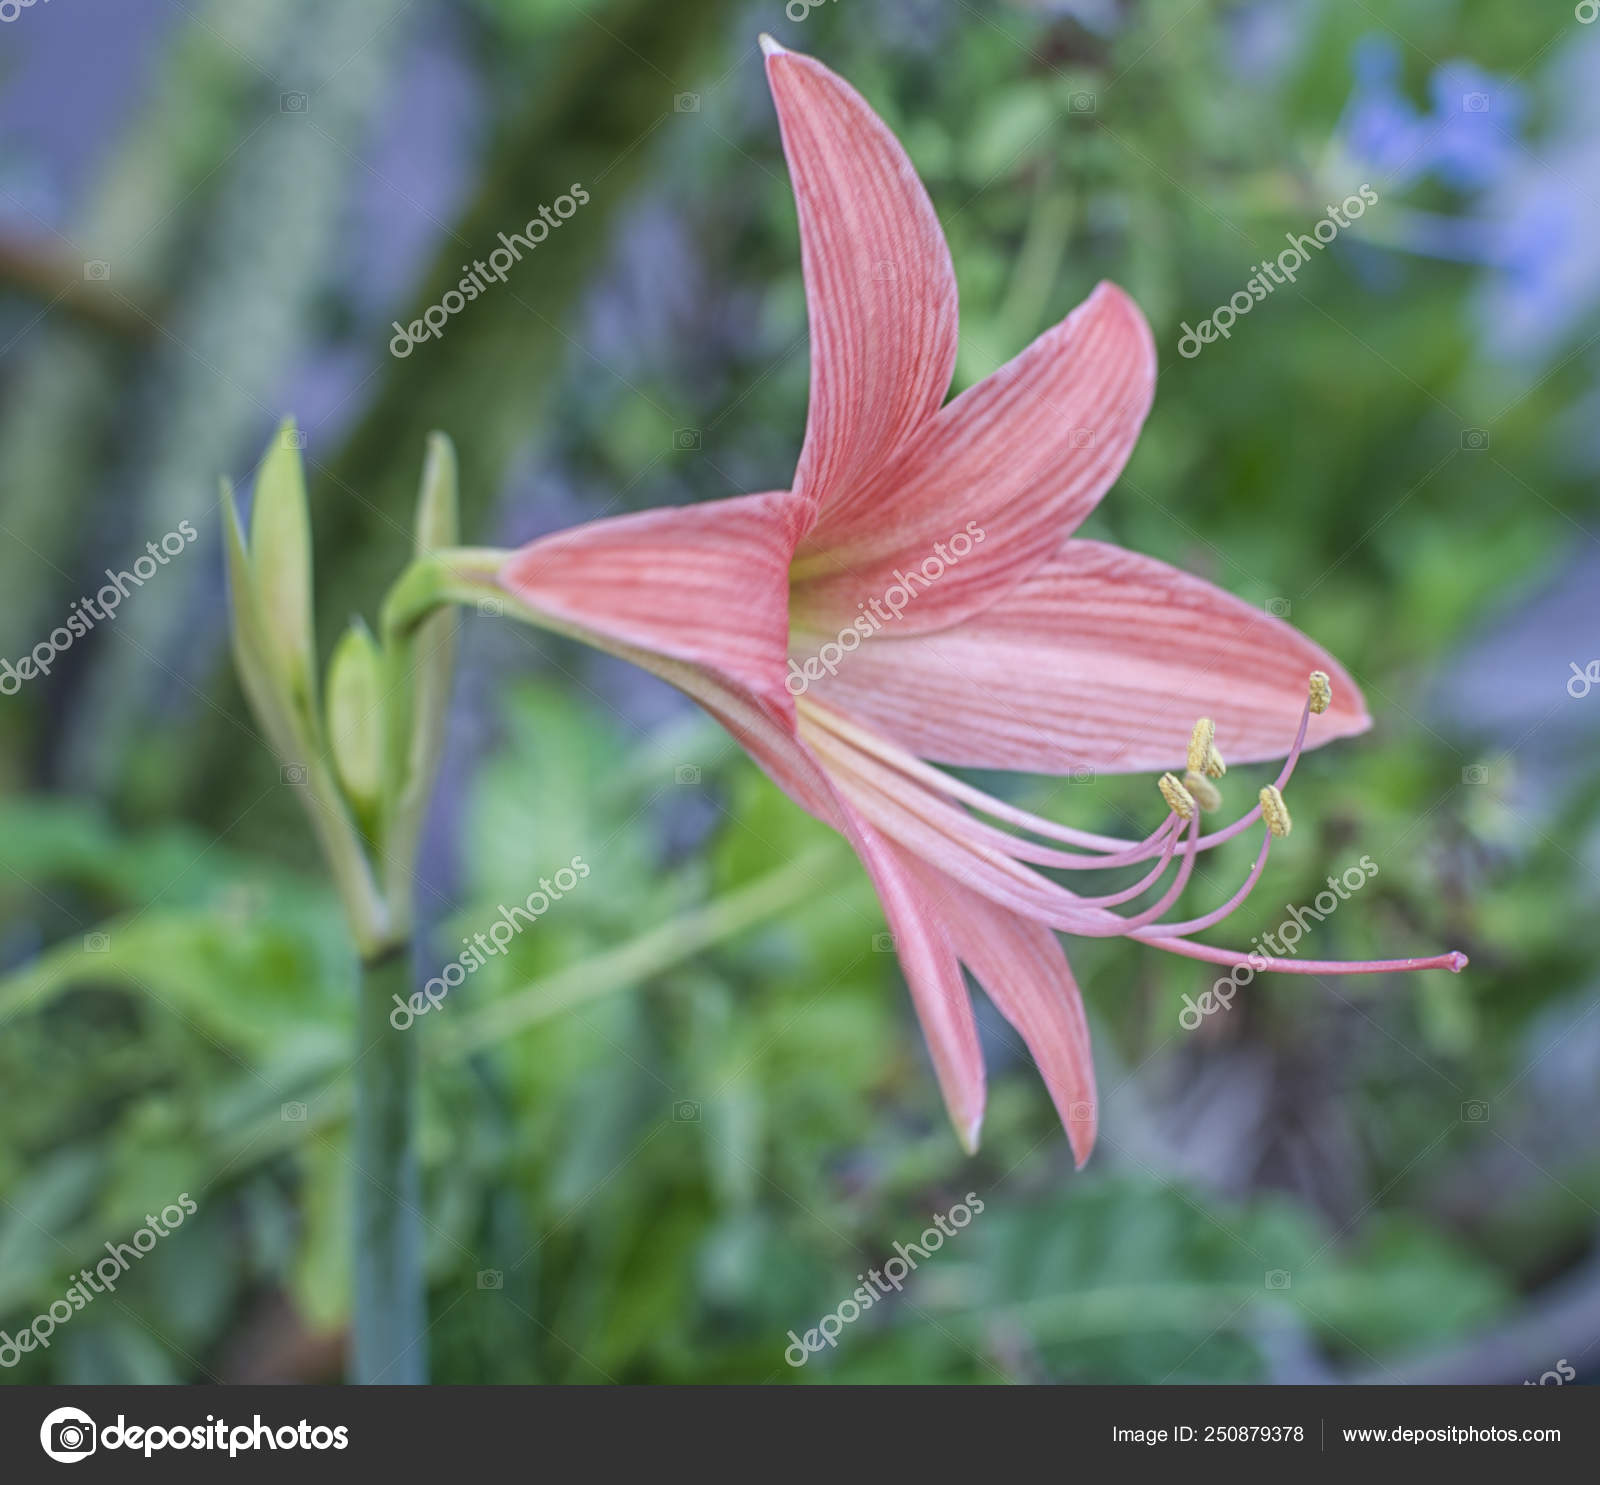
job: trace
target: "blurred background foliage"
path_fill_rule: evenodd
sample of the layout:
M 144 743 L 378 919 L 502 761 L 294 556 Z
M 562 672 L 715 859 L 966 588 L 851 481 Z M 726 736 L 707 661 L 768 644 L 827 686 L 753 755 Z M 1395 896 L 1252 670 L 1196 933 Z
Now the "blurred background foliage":
M 1199 966 L 1112 941 L 1076 947 L 1105 1099 L 1100 1148 L 1080 1175 L 1027 1057 L 984 1004 L 993 1104 L 977 1159 L 956 1149 L 866 880 L 844 846 L 793 808 L 681 697 L 614 662 L 481 618 L 469 623 L 446 770 L 425 851 L 419 981 L 575 854 L 593 874 L 423 1022 L 432 1368 L 438 1381 L 1137 1381 L 1424 1376 L 1519 1381 L 1568 1361 L 1592 1377 L 1600 1096 L 1597 707 L 1572 689 L 1600 649 L 1595 482 L 1600 404 L 1600 35 L 1564 10 L 1471 0 L 820 0 L 796 23 L 775 0 L 199 0 L 78 0 L 29 9 L 0 30 L 0 653 L 20 657 L 116 568 L 187 519 L 200 541 L 0 708 L 0 1328 L 13 1332 L 63 1293 L 78 1268 L 186 1191 L 199 1213 L 6 1381 L 318 1380 L 338 1374 L 348 1299 L 350 952 L 285 779 L 252 728 L 225 660 L 216 477 L 249 487 L 253 461 L 284 412 L 307 430 L 323 636 L 374 604 L 400 565 L 425 432 L 443 427 L 461 450 L 467 540 L 509 543 L 600 514 L 782 486 L 802 434 L 808 369 L 793 209 L 754 37 L 767 29 L 846 74 L 906 141 L 950 236 L 964 307 L 958 385 L 985 375 L 1109 276 L 1131 290 L 1155 325 L 1163 368 L 1154 412 L 1129 470 L 1086 529 L 1182 565 L 1291 617 L 1349 664 L 1378 719 L 1372 735 L 1307 759 L 1295 783 L 1296 832 L 1225 939 L 1244 944 L 1365 855 L 1381 870 L 1315 937 L 1327 957 L 1467 949 L 1463 977 L 1259 983 L 1190 1033 L 1178 1013 L 1210 983 Z M 438 339 L 394 359 L 391 334 L 574 180 L 593 200 Z M 801 1373 L 783 1349 L 969 1190 L 985 1213 Z M 1364 183 L 1380 204 L 1201 356 L 1183 359 L 1179 336 Z M 1150 780 L 983 781 L 1091 829 L 1148 828 Z M 1225 897 L 1246 867 L 1246 848 L 1197 871 L 1197 896 Z

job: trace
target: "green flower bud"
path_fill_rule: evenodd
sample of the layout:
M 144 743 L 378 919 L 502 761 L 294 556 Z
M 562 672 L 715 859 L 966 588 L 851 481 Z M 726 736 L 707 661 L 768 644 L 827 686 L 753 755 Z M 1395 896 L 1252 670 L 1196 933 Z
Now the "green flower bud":
M 327 732 L 338 779 L 359 818 L 371 825 L 380 799 L 383 738 L 383 658 L 379 646 L 364 623 L 356 619 L 342 637 L 330 661 L 326 705 Z

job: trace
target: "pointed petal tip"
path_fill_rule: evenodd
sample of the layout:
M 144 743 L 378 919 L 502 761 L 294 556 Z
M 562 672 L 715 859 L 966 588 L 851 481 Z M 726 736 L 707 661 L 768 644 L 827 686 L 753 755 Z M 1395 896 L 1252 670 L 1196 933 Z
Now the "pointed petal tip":
M 1138 303 L 1128 291 L 1111 279 L 1102 279 L 1096 285 L 1089 298 L 1093 301 L 1109 299 L 1115 303 L 1127 317 L 1141 340 L 1144 352 L 1153 370 L 1157 357 L 1155 338 L 1147 319 Z
M 762 32 L 758 38 L 759 44 L 764 54 L 768 56 L 787 54 L 789 49 L 784 46 L 768 33 Z
M 1097 1142 L 1099 1123 L 1098 1105 L 1092 1099 L 1075 1102 L 1061 1111 L 1063 1125 L 1073 1156 L 1075 1170 L 1082 1171 L 1088 1162 Z
M 957 1126 L 958 1139 L 965 1154 L 970 1157 L 976 1155 L 979 1149 L 983 1115 L 981 1111 L 972 1117 L 964 1128 Z

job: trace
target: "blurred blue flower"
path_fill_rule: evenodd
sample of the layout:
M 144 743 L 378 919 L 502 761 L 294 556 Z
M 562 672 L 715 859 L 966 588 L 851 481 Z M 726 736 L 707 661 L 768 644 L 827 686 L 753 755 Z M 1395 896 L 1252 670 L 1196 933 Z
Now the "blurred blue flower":
M 1592 247 L 1600 231 L 1600 34 L 1583 27 L 1553 60 L 1544 79 L 1551 105 L 1551 127 L 1535 149 L 1525 150 L 1517 170 L 1506 174 L 1483 198 L 1482 209 L 1500 225 L 1497 271 L 1482 288 L 1480 308 L 1486 342 L 1499 358 L 1535 365 L 1546 363 L 1590 323 L 1589 317 L 1600 303 L 1600 257 Z
M 1402 91 L 1400 54 L 1389 39 L 1369 35 L 1358 44 L 1353 62 L 1355 86 L 1336 133 L 1345 154 L 1398 189 L 1429 176 L 1459 191 L 1472 193 L 1490 186 L 1514 168 L 1521 149 L 1518 133 L 1526 109 L 1522 90 L 1469 62 L 1455 61 L 1438 66 L 1430 79 L 1431 113 L 1423 113 Z
M 1386 214 L 1381 245 L 1433 259 L 1479 264 L 1488 272 L 1479 294 L 1479 329 L 1486 351 L 1497 360 L 1535 365 L 1548 361 L 1600 300 L 1600 259 L 1588 246 L 1600 232 L 1600 38 L 1579 34 L 1557 58 L 1547 77 L 1557 124 L 1535 151 L 1522 136 L 1528 103 L 1523 89 L 1467 61 L 1453 61 L 1436 68 L 1429 81 L 1431 111 L 1423 112 L 1402 91 L 1400 54 L 1387 38 L 1367 37 L 1353 57 L 1354 86 L 1333 140 L 1346 165 L 1367 171 L 1396 193 L 1429 179 L 1465 198 L 1458 214 L 1395 207 Z

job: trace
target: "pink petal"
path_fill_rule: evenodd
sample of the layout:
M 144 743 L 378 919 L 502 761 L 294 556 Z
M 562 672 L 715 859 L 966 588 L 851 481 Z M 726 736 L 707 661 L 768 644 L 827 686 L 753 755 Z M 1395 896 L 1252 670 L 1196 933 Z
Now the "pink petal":
M 1104 282 L 1076 310 L 996 373 L 955 399 L 856 496 L 831 503 L 797 551 L 793 608 L 803 626 L 829 635 L 860 617 L 863 605 L 878 600 L 901 612 L 889 625 L 901 635 L 946 627 L 1000 599 L 1057 551 L 1120 474 L 1154 396 L 1155 354 L 1149 328 L 1134 303 L 1116 286 Z
M 883 838 L 838 795 L 827 773 L 797 736 L 794 702 L 784 686 L 787 566 L 804 506 L 785 493 L 752 496 L 601 521 L 532 543 L 513 555 L 500 572 L 500 582 L 535 622 L 634 662 L 679 687 L 719 720 L 789 797 L 849 838 L 877 888 L 930 1050 L 942 1092 L 963 1145 L 973 1148 L 984 1108 L 984 1075 L 971 1006 L 957 961 L 900 849 Z
M 1066 1131 L 1079 1169 L 1085 1164 L 1094 1145 L 1097 1128 L 1097 1095 L 1089 1032 L 1080 994 L 1064 952 L 1055 935 L 1035 922 L 1011 914 L 944 875 L 923 866 L 920 873 L 956 953 L 1025 1042 L 1042 1075 Z
M 950 630 L 901 640 L 885 632 L 864 640 L 811 686 L 810 695 L 857 717 L 923 758 L 948 764 L 1062 774 L 1081 769 L 1121 772 L 1182 768 L 1193 723 L 1201 715 L 1215 719 L 1217 746 L 1230 763 L 1286 756 L 1298 726 L 1310 670 L 1323 669 L 1333 679 L 1334 705 L 1311 719 L 1308 747 L 1365 731 L 1371 723 L 1358 687 L 1326 651 L 1286 623 L 1204 581 L 1146 556 L 1094 541 L 1074 540 L 1003 601 Z M 816 637 L 796 635 L 791 644 L 799 664 L 815 649 Z
M 876 887 L 914 1003 L 947 1110 L 965 1151 L 975 1153 L 985 1105 L 986 1079 L 971 1002 L 954 949 L 945 930 L 939 899 L 927 889 L 916 859 L 881 836 L 842 801 L 840 807 L 850 814 L 849 836 Z
M 787 634 L 787 567 L 802 517 L 800 503 L 784 491 L 649 511 L 596 521 L 537 540 L 516 551 L 500 571 L 500 584 L 556 627 L 602 649 L 640 651 L 703 668 L 765 695 L 782 676 Z
M 949 388 L 957 347 L 956 285 L 949 250 L 926 192 L 899 142 L 855 90 L 819 62 L 771 44 L 766 63 L 796 198 L 810 326 L 811 376 L 809 423 L 793 485 L 817 506 L 849 501 L 904 441 L 937 411 Z
M 513 554 L 498 579 L 540 625 L 624 658 L 674 684 L 706 707 L 791 797 L 829 824 L 837 824 L 831 791 L 794 737 L 794 706 L 782 683 L 787 643 L 787 566 L 808 507 L 784 491 L 603 519 L 535 541 Z

